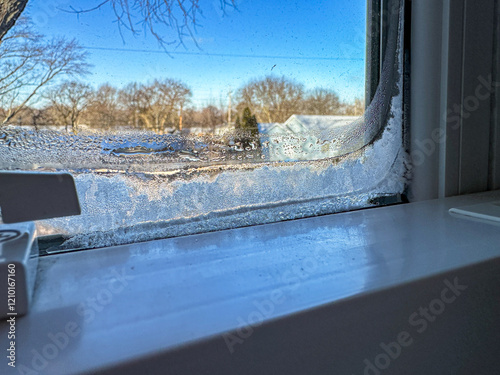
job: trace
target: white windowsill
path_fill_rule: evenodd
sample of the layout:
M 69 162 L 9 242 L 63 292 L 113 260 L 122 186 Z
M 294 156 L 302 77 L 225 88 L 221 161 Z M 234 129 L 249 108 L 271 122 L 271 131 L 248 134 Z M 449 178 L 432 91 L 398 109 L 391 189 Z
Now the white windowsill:
M 37 374 L 62 374 L 93 373 L 132 361 L 152 364 L 158 358 L 174 351 L 183 365 L 172 365 L 173 373 L 190 361 L 194 364 L 203 354 L 203 350 L 189 349 L 211 336 L 212 345 L 227 363 L 219 365 L 222 373 L 248 373 L 236 370 L 227 364 L 237 360 L 242 352 L 255 350 L 252 334 L 233 347 L 236 353 L 230 354 L 221 333 L 236 329 L 251 316 L 257 316 L 264 310 L 267 324 L 259 327 L 259 339 L 283 318 L 327 306 L 358 296 L 370 295 L 376 292 L 500 257 L 500 227 L 451 216 L 448 208 L 470 205 L 488 200 L 500 200 L 500 191 L 489 193 L 367 210 L 117 247 L 41 257 L 32 311 L 17 323 L 17 374 L 21 365 L 34 370 L 33 363 L 41 366 Z M 42 353 L 45 348 L 58 333 L 75 328 L 76 334 L 60 344 L 56 357 L 33 362 L 37 352 Z M 0 333 L 3 343 L 7 335 L 7 325 L 2 322 Z M 185 368 L 185 374 L 197 373 Z M 118 278 L 117 273 L 125 275 L 125 279 Z M 153 366 L 143 373 L 152 373 Z

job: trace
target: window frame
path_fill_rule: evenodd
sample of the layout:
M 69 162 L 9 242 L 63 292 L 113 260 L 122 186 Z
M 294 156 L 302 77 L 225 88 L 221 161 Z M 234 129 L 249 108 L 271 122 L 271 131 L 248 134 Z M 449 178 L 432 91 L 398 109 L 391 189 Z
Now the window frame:
M 380 83 L 380 79 L 382 74 L 382 66 L 383 58 L 387 45 L 388 25 L 390 4 L 400 4 L 400 0 L 367 0 L 368 9 L 378 9 L 376 12 L 367 14 L 368 30 L 376 29 L 380 31 L 374 36 L 370 31 L 367 41 L 367 50 L 372 51 L 370 55 L 366 57 L 367 63 L 371 68 L 370 73 L 365 77 L 366 87 L 369 86 L 374 95 L 376 90 Z M 407 201 L 405 197 L 399 195 L 393 196 L 385 196 L 374 199 L 368 203 L 376 206 L 401 203 Z M 408 6 L 410 0 L 403 0 L 405 5 L 405 27 L 404 34 L 405 36 L 403 76 L 407 77 L 408 68 L 407 64 L 408 60 L 407 35 L 408 29 L 406 23 L 408 19 L 408 13 L 410 9 Z M 407 103 L 407 96 L 409 79 L 403 79 L 403 103 Z M 58 237 L 50 236 L 46 241 L 51 245 L 65 240 Z M 44 250 L 45 246 L 42 242 L 41 249 Z M 404 123 L 403 129 L 406 128 Z
M 492 90 L 491 95 L 479 101 L 477 90 L 484 78 L 490 77 L 498 83 L 500 63 L 500 44 L 498 34 L 500 27 L 499 0 L 486 0 L 480 8 L 465 0 L 439 2 L 425 0 L 412 2 L 412 49 L 411 128 L 410 151 L 413 163 L 410 199 L 416 201 L 500 189 L 500 100 L 500 87 Z M 472 110 L 471 103 L 478 107 Z M 416 163 L 417 158 L 422 162 Z

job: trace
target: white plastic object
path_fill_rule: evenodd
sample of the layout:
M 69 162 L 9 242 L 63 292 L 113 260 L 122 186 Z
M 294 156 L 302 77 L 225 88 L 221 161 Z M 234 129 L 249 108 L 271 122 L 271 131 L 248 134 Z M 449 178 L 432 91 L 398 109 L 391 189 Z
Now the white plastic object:
M 490 202 L 467 206 L 463 207 L 456 208 L 452 208 L 448 211 L 452 214 L 482 220 L 499 223 L 500 225 L 500 200 L 495 202 Z
M 38 262 L 38 244 L 36 238 L 36 232 L 34 222 L 26 222 L 17 224 L 4 224 L 0 225 L 0 319 L 10 318 L 25 315 L 28 311 L 31 303 L 35 280 Z

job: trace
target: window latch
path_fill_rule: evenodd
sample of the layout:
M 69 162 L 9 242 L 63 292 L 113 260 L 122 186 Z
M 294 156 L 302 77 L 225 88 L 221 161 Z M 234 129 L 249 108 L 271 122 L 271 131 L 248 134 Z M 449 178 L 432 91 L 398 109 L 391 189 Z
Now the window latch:
M 66 216 L 79 215 L 81 211 L 73 178 L 70 174 L 62 173 L 4 172 L 0 172 L 0 205 L 2 224 L 0 224 L 0 319 L 14 319 L 27 313 L 31 302 L 35 282 L 39 253 L 34 220 L 38 220 Z

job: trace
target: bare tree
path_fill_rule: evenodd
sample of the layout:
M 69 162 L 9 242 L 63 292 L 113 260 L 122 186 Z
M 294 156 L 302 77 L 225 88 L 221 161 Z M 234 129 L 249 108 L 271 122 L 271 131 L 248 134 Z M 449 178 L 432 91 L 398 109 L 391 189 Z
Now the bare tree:
M 313 115 L 335 115 L 340 114 L 341 103 L 337 94 L 333 90 L 321 88 L 317 88 L 309 92 L 305 101 L 304 114 Z
M 41 108 L 30 106 L 26 106 L 20 113 L 19 115 L 23 115 L 24 117 L 22 121 L 23 125 L 31 125 L 37 130 L 42 126 L 49 125 L 52 123 L 52 119 L 48 112 L 45 108 Z
M 33 32 L 29 27 L 27 20 L 23 20 L 13 31 L 13 32 L 4 38 L 3 42 L 0 46 L 0 96 L 4 97 L 5 95 L 14 96 L 14 92 L 26 84 L 21 78 L 25 77 L 27 73 L 34 70 L 38 61 L 42 55 L 40 42 L 41 36 Z
M 199 16 L 202 14 L 199 0 L 104 0 L 93 8 L 80 8 L 70 7 L 70 12 L 80 14 L 94 11 L 107 5 L 112 6 L 121 33 L 123 28 L 135 34 L 139 34 L 141 29 L 149 31 L 158 41 L 164 48 L 168 45 L 173 44 L 183 44 L 184 37 L 190 37 L 197 45 L 197 42 L 194 34 L 199 22 Z M 221 10 L 225 11 L 226 7 L 236 7 L 236 0 L 219 0 Z M 172 30 L 176 33 L 176 37 L 166 37 L 165 29 Z
M 358 98 L 356 98 L 352 104 L 346 104 L 345 107 L 345 114 L 347 115 L 356 116 L 360 116 L 364 114 L 365 110 L 365 106 L 364 101 Z
M 135 110 L 138 111 L 138 116 L 145 128 L 149 129 L 161 134 L 164 130 L 166 126 L 181 128 L 180 121 L 181 112 L 191 96 L 191 90 L 182 82 L 172 79 L 164 79 L 162 80 L 156 80 L 152 83 L 148 85 L 133 85 L 128 87 L 129 91 L 127 95 L 122 94 L 122 99 L 125 95 L 131 104 L 132 102 L 136 106 Z
M 136 35 L 142 30 L 148 30 L 164 48 L 170 44 L 184 44 L 183 39 L 188 36 L 198 45 L 194 34 L 201 14 L 200 0 L 101 0 L 96 6 L 88 8 L 75 8 L 76 6 L 70 6 L 67 12 L 78 14 L 93 12 L 105 6 L 110 6 L 114 12 L 120 32 L 125 29 Z M 24 10 L 29 0 L 0 0 L 0 43 L 5 35 L 13 26 Z M 219 0 L 221 10 L 225 12 L 227 7 L 236 8 L 236 0 Z M 176 36 L 165 36 L 173 29 Z
M 302 84 L 298 83 L 284 77 L 268 76 L 262 79 L 252 81 L 243 87 L 239 89 L 237 95 L 239 104 L 238 105 L 239 113 L 247 106 L 260 122 L 285 122 L 291 115 L 299 113 L 302 109 L 304 96 L 304 89 Z
M 84 116 L 84 120 L 90 125 L 97 128 L 105 129 L 109 129 L 116 126 L 121 121 L 122 115 L 122 111 L 120 111 L 118 101 L 118 90 L 114 87 L 108 84 L 103 84 L 91 95 L 90 102 L 86 109 Z
M 213 134 L 217 125 L 221 125 L 223 122 L 223 111 L 213 105 L 209 105 L 201 110 L 200 115 L 200 121 L 203 126 L 207 126 Z
M 65 82 L 50 89 L 45 93 L 44 98 L 47 99 L 57 117 L 58 125 L 65 125 L 68 132 L 68 126 L 70 125 L 73 132 L 76 133 L 82 113 L 88 106 L 91 100 L 92 90 L 89 85 L 75 81 L 68 82 Z
M 16 21 L 24 10 L 28 0 L 0 0 L 0 43 L 9 30 L 13 27 Z
M 95 6 L 90 8 L 76 8 L 70 5 L 68 12 L 79 14 L 95 11 L 105 6 L 110 6 L 114 12 L 120 32 L 125 29 L 135 34 L 139 33 L 141 29 L 148 30 L 155 37 L 163 47 L 172 44 L 183 44 L 183 38 L 189 35 L 196 44 L 194 33 L 201 13 L 200 0 L 103 0 Z M 13 26 L 25 8 L 28 0 L 0 0 L 0 41 Z M 236 7 L 236 0 L 219 0 L 221 10 L 225 12 L 227 7 Z M 174 30 L 176 37 L 166 37 L 169 30 Z M 75 0 L 75 4 L 79 3 Z
M 128 84 L 123 88 L 118 91 L 118 105 L 120 109 L 128 120 L 128 124 L 133 127 L 138 128 L 142 126 L 141 121 L 138 115 L 145 109 L 141 107 L 143 102 L 142 97 L 142 86 L 135 82 Z
M 40 89 L 57 77 L 67 75 L 72 76 L 86 74 L 89 66 L 85 61 L 87 55 L 74 39 L 69 41 L 63 38 L 54 38 L 47 41 L 40 35 L 33 32 L 28 20 L 23 20 L 5 37 L 0 45 L 0 105 L 6 110 L 2 123 L 8 123 L 29 103 L 36 99 Z
M 196 109 L 188 107 L 183 109 L 183 129 L 187 129 L 196 127 L 200 126 L 199 119 L 199 113 Z
M 145 128 L 161 134 L 164 130 L 170 112 L 167 108 L 167 102 L 165 97 L 154 83 L 151 85 L 140 85 L 139 100 L 140 105 L 139 116 Z

